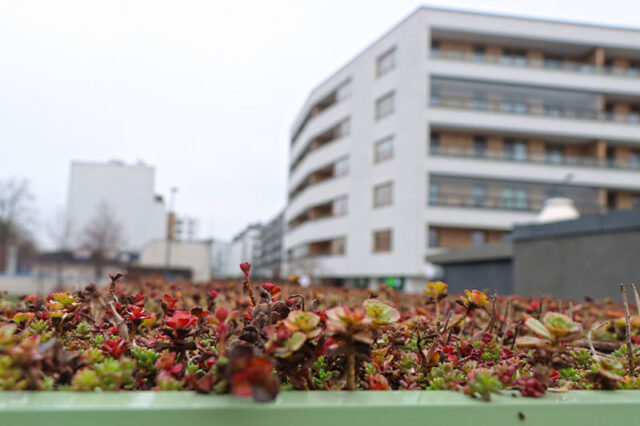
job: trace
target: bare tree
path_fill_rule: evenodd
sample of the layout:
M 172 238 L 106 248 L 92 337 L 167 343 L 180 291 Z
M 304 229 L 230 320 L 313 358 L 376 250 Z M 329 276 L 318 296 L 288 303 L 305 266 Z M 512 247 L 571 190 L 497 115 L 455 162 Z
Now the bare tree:
M 64 274 L 64 262 L 67 255 L 67 251 L 71 229 L 71 225 L 67 218 L 63 209 L 57 209 L 55 216 L 47 223 L 47 230 L 48 236 L 53 245 L 54 253 L 53 252 L 56 273 L 57 287 L 62 289 L 64 286 L 63 276 Z
M 6 267 L 5 262 L 8 251 L 10 247 L 18 247 L 25 244 L 33 245 L 29 234 L 27 230 L 32 220 L 33 204 L 32 206 L 33 197 L 30 190 L 28 180 L 12 178 L 4 181 L 0 181 L 0 270 L 5 270 Z
M 81 244 L 81 248 L 89 252 L 93 261 L 95 278 L 97 281 L 102 275 L 104 266 L 106 261 L 117 254 L 123 243 L 122 236 L 122 227 L 114 212 L 106 202 L 100 204 L 95 215 L 85 228 L 82 236 Z

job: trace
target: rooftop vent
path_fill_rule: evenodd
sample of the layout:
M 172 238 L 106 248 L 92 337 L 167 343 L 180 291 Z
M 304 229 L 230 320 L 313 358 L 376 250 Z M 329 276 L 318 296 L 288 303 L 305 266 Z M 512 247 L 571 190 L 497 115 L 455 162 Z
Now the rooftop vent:
M 569 198 L 557 196 L 549 198 L 544 201 L 543 207 L 537 217 L 536 222 L 541 223 L 547 223 L 561 221 L 571 220 L 579 218 L 580 215 L 573 202 L 574 201 Z

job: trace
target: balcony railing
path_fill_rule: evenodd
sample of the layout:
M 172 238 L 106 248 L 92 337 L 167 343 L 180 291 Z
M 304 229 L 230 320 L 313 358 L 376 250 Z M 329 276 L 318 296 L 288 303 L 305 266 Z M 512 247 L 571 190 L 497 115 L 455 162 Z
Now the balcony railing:
M 547 58 L 534 59 L 519 55 L 495 55 L 472 52 L 467 52 L 445 49 L 431 50 L 430 55 L 433 58 L 440 58 L 470 62 L 503 65 L 508 66 L 519 67 L 542 68 L 552 70 L 575 72 L 583 74 L 588 74 L 611 75 L 635 78 L 640 77 L 640 68 L 634 67 L 599 66 L 584 62 L 576 62 Z
M 430 154 L 434 155 L 467 158 L 472 158 L 523 163 L 530 163 L 551 165 L 572 166 L 634 170 L 640 170 L 640 159 L 636 159 L 632 157 L 628 159 L 602 158 L 603 159 L 585 156 L 565 155 L 559 156 L 553 155 L 530 153 L 523 154 L 495 149 L 485 149 L 480 154 L 475 148 L 467 148 L 452 146 L 432 146 L 430 148 Z
M 624 114 L 598 110 L 591 108 L 584 108 L 573 106 L 562 105 L 524 100 L 502 99 L 491 99 L 476 97 L 445 95 L 433 93 L 430 99 L 430 105 L 436 107 L 442 107 L 513 114 L 584 120 L 593 120 L 635 124 L 640 123 L 640 114 L 633 112 Z
M 482 196 L 475 195 L 461 190 L 457 191 L 440 192 L 436 195 L 432 193 L 429 198 L 429 206 L 437 206 L 505 210 L 527 212 L 537 212 L 541 210 L 544 202 L 548 197 L 544 196 L 536 196 L 529 194 L 525 196 L 494 196 L 486 194 Z M 587 202 L 574 202 L 575 206 L 582 214 L 601 213 L 603 209 L 595 202 L 591 203 Z

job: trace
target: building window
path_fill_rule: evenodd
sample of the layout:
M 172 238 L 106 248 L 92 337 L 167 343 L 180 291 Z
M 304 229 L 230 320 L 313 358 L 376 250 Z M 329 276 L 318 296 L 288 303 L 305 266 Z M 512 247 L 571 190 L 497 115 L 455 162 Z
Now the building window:
M 503 207 L 507 209 L 524 210 L 528 209 L 528 198 L 527 191 L 523 189 L 504 188 L 502 191 L 502 197 Z
M 347 213 L 348 207 L 347 198 L 348 197 L 344 196 L 334 200 L 332 204 L 332 212 L 333 216 L 339 216 L 346 215 Z
M 428 197 L 430 206 L 431 205 L 438 205 L 439 193 L 439 186 L 437 182 L 430 182 L 429 185 L 429 192 Z
M 380 77 L 388 73 L 395 68 L 395 54 L 396 50 L 395 47 L 380 55 L 376 61 L 376 76 Z
M 634 169 L 636 169 L 640 168 L 640 152 L 636 151 L 632 151 L 630 154 L 630 167 Z
M 392 230 L 388 229 L 386 230 L 375 231 L 373 234 L 373 252 L 390 252 L 392 249 Z
M 474 155 L 477 157 L 481 157 L 481 158 L 485 156 L 486 145 L 486 141 L 484 137 L 475 137 L 474 140 Z
M 336 98 L 338 102 L 339 102 L 347 98 L 351 95 L 351 79 L 349 79 L 340 84 L 336 90 Z
M 471 236 L 472 247 L 473 246 L 481 246 L 485 244 L 485 241 L 486 235 L 484 231 L 475 230 L 477 231 L 472 231 Z
M 439 140 L 439 135 L 436 133 L 432 133 L 430 137 L 430 153 L 434 155 L 438 154 L 439 148 L 440 147 Z
M 346 136 L 350 133 L 350 119 L 348 118 L 339 123 L 336 129 L 335 139 Z
M 472 192 L 473 204 L 476 207 L 483 207 L 485 204 L 485 198 L 486 190 L 484 185 L 474 185 Z
M 375 118 L 380 119 L 389 115 L 394 112 L 394 92 L 392 92 L 387 94 L 376 100 L 375 109 Z
M 473 50 L 473 57 L 475 61 L 480 62 L 484 62 L 484 60 L 485 50 L 483 46 L 475 46 Z
M 483 96 L 482 94 L 475 94 L 473 98 L 472 99 L 472 109 L 479 110 L 485 110 L 486 108 L 486 101 Z
M 393 185 L 391 181 L 387 183 L 381 184 L 374 187 L 373 193 L 374 199 L 374 207 L 381 207 L 391 205 L 393 201 Z
M 336 161 L 334 165 L 334 176 L 336 177 L 340 176 L 345 175 L 348 173 L 349 166 L 348 161 L 348 157 L 344 157 Z
M 374 148 L 374 162 L 377 163 L 387 160 L 391 159 L 393 156 L 393 137 L 389 136 L 375 143 Z
M 340 238 L 332 239 L 331 244 L 331 255 L 344 255 L 346 252 L 346 240 L 345 236 Z
M 428 247 L 432 247 L 431 248 L 440 246 L 439 245 L 438 240 L 438 230 L 434 228 L 429 228 L 428 231 Z
M 503 158 L 507 160 L 516 161 L 526 161 L 527 157 L 527 147 L 525 143 L 521 141 L 516 141 L 508 140 L 504 142 L 503 149 Z
M 560 146 L 547 146 L 545 150 L 545 159 L 547 163 L 556 164 L 562 164 L 564 161 L 564 149 Z

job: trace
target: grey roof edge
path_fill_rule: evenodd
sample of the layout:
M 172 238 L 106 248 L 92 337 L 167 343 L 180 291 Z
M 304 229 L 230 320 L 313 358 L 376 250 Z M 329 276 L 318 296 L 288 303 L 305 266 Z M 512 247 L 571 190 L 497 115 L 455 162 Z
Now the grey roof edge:
M 452 249 L 446 252 L 426 256 L 426 261 L 435 264 L 448 264 L 465 262 L 470 263 L 491 260 L 510 260 L 513 256 L 513 244 L 509 241 L 500 241 L 502 242 L 493 243 L 482 246 L 459 249 Z
M 623 232 L 640 230 L 640 209 L 625 210 L 615 211 L 603 214 L 584 215 L 577 219 L 543 224 L 537 224 L 515 225 L 509 239 L 515 242 L 535 239 L 550 238 L 560 238 L 564 237 L 607 232 Z

